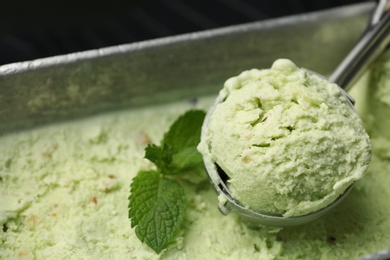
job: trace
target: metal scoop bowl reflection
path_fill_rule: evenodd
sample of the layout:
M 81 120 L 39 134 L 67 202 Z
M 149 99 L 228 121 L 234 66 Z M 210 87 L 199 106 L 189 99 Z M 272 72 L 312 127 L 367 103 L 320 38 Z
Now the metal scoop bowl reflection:
M 365 32 L 356 45 L 335 70 L 328 80 L 337 84 L 342 91 L 342 93 L 349 101 L 353 108 L 354 101 L 346 92 L 351 86 L 361 75 L 367 67 L 379 54 L 383 52 L 389 41 L 390 19 L 390 12 L 388 12 L 390 5 L 390 0 L 379 1 L 368 26 Z M 353 183 L 338 197 L 332 203 L 317 211 L 305 215 L 290 217 L 286 217 L 279 215 L 271 215 L 252 210 L 246 207 L 237 200 L 231 193 L 227 184 L 229 179 L 225 172 L 207 155 L 203 155 L 204 164 L 210 180 L 219 197 L 220 202 L 218 208 L 223 215 L 226 215 L 233 211 L 237 213 L 245 220 L 252 223 L 267 226 L 286 227 L 299 225 L 307 223 L 319 218 L 327 213 L 340 203 L 347 195 L 353 187 Z M 224 98 L 219 96 L 216 100 L 214 105 L 209 109 L 203 124 L 201 138 L 205 135 L 209 122 L 210 117 L 219 103 L 222 103 Z M 318 75 L 317 73 L 306 70 L 310 73 Z

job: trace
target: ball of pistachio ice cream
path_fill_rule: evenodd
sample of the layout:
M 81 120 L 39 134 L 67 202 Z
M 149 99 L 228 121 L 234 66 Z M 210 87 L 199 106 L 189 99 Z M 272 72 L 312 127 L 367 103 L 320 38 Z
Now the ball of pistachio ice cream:
M 244 71 L 238 76 L 228 79 L 218 97 L 224 101 L 217 104 L 209 119 L 208 126 L 204 132 L 198 149 L 205 156 L 209 156 L 229 177 L 228 186 L 233 196 L 246 207 L 267 214 L 289 216 L 297 216 L 311 213 L 329 205 L 355 181 L 363 177 L 371 160 L 371 149 L 369 137 L 360 118 L 349 101 L 337 85 L 297 67 L 294 63 L 286 59 L 280 59 L 275 61 L 270 69 Z

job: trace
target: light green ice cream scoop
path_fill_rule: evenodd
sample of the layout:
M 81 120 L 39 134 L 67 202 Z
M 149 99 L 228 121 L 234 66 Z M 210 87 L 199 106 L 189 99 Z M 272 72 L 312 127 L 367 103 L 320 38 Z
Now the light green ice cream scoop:
M 201 143 L 198 148 L 206 160 L 212 161 L 217 173 L 225 180 L 220 189 L 226 190 L 244 208 L 272 216 L 293 217 L 309 214 L 324 208 L 335 201 L 357 180 L 363 177 L 371 160 L 371 149 L 369 137 L 361 120 L 343 91 L 335 84 L 297 67 L 294 63 L 286 59 L 280 59 L 275 61 L 270 69 L 244 71 L 238 76 L 228 79 L 219 94 L 218 101 L 207 118 L 208 124 L 203 130 Z M 227 199 L 221 194 L 219 203 L 224 204 Z

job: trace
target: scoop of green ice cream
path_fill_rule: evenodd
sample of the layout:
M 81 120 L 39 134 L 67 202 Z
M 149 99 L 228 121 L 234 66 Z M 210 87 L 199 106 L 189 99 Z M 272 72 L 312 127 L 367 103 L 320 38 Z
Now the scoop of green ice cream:
M 355 181 L 363 177 L 371 160 L 371 150 L 370 141 L 361 120 L 337 85 L 299 68 L 290 60 L 278 59 L 270 69 L 245 71 L 236 77 L 228 79 L 219 95 L 224 101 L 218 104 L 209 119 L 209 125 L 202 138 L 199 149 L 202 154 L 209 157 L 224 170 L 229 177 L 228 185 L 233 196 L 245 206 L 263 213 L 276 215 L 293 216 L 303 215 L 320 209 L 331 203 Z

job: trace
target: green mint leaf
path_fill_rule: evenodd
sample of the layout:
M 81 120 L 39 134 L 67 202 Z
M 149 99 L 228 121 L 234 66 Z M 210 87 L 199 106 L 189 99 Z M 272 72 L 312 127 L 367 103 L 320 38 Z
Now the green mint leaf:
M 135 232 L 140 241 L 145 243 L 157 253 L 159 253 L 166 248 L 178 231 L 183 221 L 185 212 L 185 196 L 184 191 L 178 182 L 173 180 L 164 178 L 158 171 L 140 171 L 131 184 L 131 194 L 129 198 L 129 218 L 131 218 L 131 226 L 135 228 Z
M 184 219 L 185 207 L 184 191 L 182 186 L 175 180 L 187 176 L 184 171 L 198 166 L 202 164 L 202 158 L 196 148 L 200 140 L 201 127 L 205 116 L 205 112 L 198 110 L 190 110 L 176 120 L 165 134 L 160 146 L 156 145 L 148 145 L 145 150 L 145 157 L 156 165 L 158 171 L 140 171 L 131 184 L 131 194 L 129 198 L 129 217 L 131 220 L 131 227 L 135 228 L 135 232 L 138 238 L 149 246 L 157 253 L 159 253 L 166 248 L 178 231 Z M 191 175 L 191 180 L 197 176 Z M 180 178 L 175 174 L 182 174 Z
M 190 147 L 195 147 L 199 144 L 200 140 L 201 128 L 205 116 L 205 112 L 201 110 L 189 110 L 184 114 L 177 119 L 172 125 L 169 130 L 164 136 L 162 141 L 162 145 L 169 144 L 172 148 L 173 154 L 180 152 L 180 151 Z
M 173 168 L 182 170 L 183 171 L 194 168 L 198 166 L 202 165 L 202 158 L 201 154 L 197 151 L 196 147 L 188 147 L 173 155 L 172 162 L 171 164 Z
M 149 144 L 145 149 L 145 158 L 149 160 L 154 163 L 161 172 L 164 173 L 169 171 L 172 160 L 173 155 L 171 149 L 168 144 L 162 147 L 153 144 Z
M 202 161 L 202 159 L 196 148 L 200 141 L 201 128 L 205 116 L 205 112 L 200 110 L 190 110 L 176 120 L 172 125 L 167 133 L 166 132 L 163 139 L 161 142 L 161 146 L 153 145 L 149 145 L 145 150 L 145 158 L 153 162 L 162 173 L 168 175 L 176 174 L 181 171 L 200 165 Z

